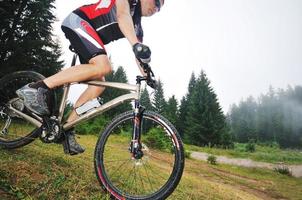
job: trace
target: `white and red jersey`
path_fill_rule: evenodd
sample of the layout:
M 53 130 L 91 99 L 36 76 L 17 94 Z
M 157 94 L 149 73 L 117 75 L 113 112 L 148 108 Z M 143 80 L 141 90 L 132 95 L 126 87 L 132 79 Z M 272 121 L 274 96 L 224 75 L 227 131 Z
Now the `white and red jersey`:
M 115 0 L 101 0 L 94 4 L 86 5 L 85 5 L 79 8 L 81 11 L 85 13 L 87 17 L 91 20 L 96 18 L 102 15 L 107 14 L 111 11 L 112 8 L 115 4 Z
M 96 31 L 100 36 L 104 44 L 106 44 L 110 42 L 124 37 L 120 30 L 117 22 L 116 13 L 116 9 L 115 0 L 100 0 L 96 3 L 82 6 L 76 10 L 74 12 L 87 21 L 93 26 Z M 141 24 L 141 8 L 139 0 L 129 0 L 130 7 L 130 11 L 133 20 L 134 26 L 138 39 L 142 41 L 143 37 L 143 32 Z

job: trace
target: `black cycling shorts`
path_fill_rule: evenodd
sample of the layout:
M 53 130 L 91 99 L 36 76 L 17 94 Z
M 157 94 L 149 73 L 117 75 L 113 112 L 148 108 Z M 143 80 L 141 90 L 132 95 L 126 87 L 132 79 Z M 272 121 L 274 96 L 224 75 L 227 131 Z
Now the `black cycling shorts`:
M 67 16 L 63 22 L 61 27 L 66 37 L 70 42 L 76 53 L 79 54 L 80 58 L 82 64 L 87 63 L 89 63 L 89 60 L 94 57 L 98 55 L 106 54 L 106 51 L 103 43 L 101 39 L 94 28 L 92 27 L 90 23 L 79 16 L 75 13 L 74 12 Z

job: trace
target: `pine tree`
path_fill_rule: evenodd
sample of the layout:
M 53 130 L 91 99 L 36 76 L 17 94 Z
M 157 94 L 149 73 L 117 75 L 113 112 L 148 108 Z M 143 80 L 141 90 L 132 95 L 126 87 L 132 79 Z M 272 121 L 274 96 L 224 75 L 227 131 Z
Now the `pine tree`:
M 187 99 L 189 100 L 191 96 L 196 85 L 196 81 L 197 81 L 195 76 L 194 71 L 191 75 L 190 82 L 189 80 L 188 90 Z
M 112 82 L 127 83 L 128 83 L 128 81 L 126 73 L 123 67 L 120 66 L 116 71 L 113 70 L 110 74 L 106 76 L 106 81 Z M 117 97 L 128 93 L 128 91 L 112 88 L 106 88 L 104 92 L 101 96 L 101 100 L 102 99 L 104 103 L 109 101 Z M 131 105 L 130 102 L 126 102 L 106 112 L 105 115 L 111 118 L 123 112 L 127 111 L 131 109 Z
M 161 115 L 165 115 L 165 111 L 166 103 L 164 96 L 164 94 L 163 85 L 161 81 L 159 79 L 158 84 L 158 86 L 154 93 L 154 95 L 153 102 L 152 102 L 154 110 L 158 113 L 163 114 Z
M 17 0 L 13 1 L 5 0 L 0 2 L 0 8 L 1 6 L 0 15 L 1 20 L 0 27 L 0 77 L 8 73 L 20 70 L 31 70 L 36 71 L 46 76 L 52 75 L 60 70 L 63 66 L 63 62 L 58 60 L 61 54 L 58 42 L 54 40 L 52 33 L 52 24 L 56 19 L 52 11 L 55 8 L 53 4 L 56 0 L 46 0 L 42 1 L 30 0 Z
M 257 134 L 257 138 L 260 142 L 267 143 L 277 143 L 282 147 L 289 148 L 287 147 L 298 148 L 302 146 L 302 126 L 301 122 L 302 114 L 302 91 L 300 86 L 293 88 L 288 86 L 287 90 L 279 89 L 276 91 L 271 85 L 268 92 L 269 93 L 261 95 L 257 104 L 250 96 L 247 100 L 243 101 L 238 105 L 233 105 L 229 113 L 231 129 L 235 135 L 238 142 L 247 142 L 249 138 L 254 138 Z
M 209 81 L 204 71 L 202 71 L 200 75 L 196 81 L 195 86 L 193 89 L 190 101 L 188 103 L 188 113 L 186 119 L 186 124 L 185 133 L 190 142 L 196 145 L 202 146 L 207 145 L 211 146 L 214 145 L 218 145 L 222 142 L 221 137 L 224 134 L 230 134 L 226 132 L 226 120 L 218 101 L 217 97 L 211 86 Z
M 230 121 L 232 129 L 233 134 L 236 138 L 237 141 L 242 142 L 249 142 L 249 140 L 254 140 L 254 141 L 258 140 L 257 127 L 257 116 L 258 106 L 256 102 L 252 96 L 250 96 L 246 101 L 242 101 L 240 102 L 238 108 L 235 104 L 231 108 Z
M 194 72 L 191 75 L 191 76 L 188 87 L 188 92 L 181 100 L 179 110 L 179 117 L 176 123 L 176 126 L 179 131 L 182 138 L 184 138 L 184 134 L 186 125 L 186 118 L 188 111 L 188 102 L 190 101 L 192 94 L 193 91 L 196 84 L 196 78 Z
M 176 123 L 176 127 L 180 134 L 183 139 L 184 137 L 185 126 L 185 122 L 187 111 L 187 102 L 186 97 L 183 97 L 181 100 L 179 108 L 179 117 Z
M 141 105 L 145 107 L 146 110 L 153 110 L 152 104 L 151 102 L 149 93 L 146 86 L 145 87 L 142 91 L 141 94 L 141 99 L 140 97 L 141 103 Z
M 166 116 L 169 121 L 173 124 L 176 124 L 177 120 L 179 117 L 178 107 L 178 103 L 174 95 L 168 100 L 167 105 L 165 111 L 166 109 Z

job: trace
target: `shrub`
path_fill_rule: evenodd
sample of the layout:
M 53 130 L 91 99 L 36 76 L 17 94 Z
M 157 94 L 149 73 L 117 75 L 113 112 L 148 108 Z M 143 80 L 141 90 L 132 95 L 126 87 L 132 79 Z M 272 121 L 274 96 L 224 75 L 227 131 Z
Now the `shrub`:
M 213 155 L 209 155 L 207 159 L 207 162 L 213 165 L 217 165 L 217 157 Z
M 100 116 L 85 122 L 84 122 L 76 126 L 76 132 L 79 134 L 85 135 L 89 134 L 96 135 L 100 133 L 108 123 L 108 118 L 107 120 L 104 116 Z
M 248 140 L 250 141 L 246 144 L 245 149 L 246 152 L 255 152 L 256 150 L 255 144 L 253 140 Z
M 274 141 L 268 141 L 264 142 L 258 143 L 259 146 L 268 147 L 270 147 L 276 149 L 280 149 L 280 146 L 278 142 Z
M 235 143 L 234 151 L 235 150 L 237 152 L 246 152 L 246 144 L 242 143 Z
M 281 174 L 289 176 L 292 176 L 292 172 L 291 171 L 288 167 L 289 166 L 284 165 L 280 165 L 276 167 L 275 166 L 274 171 L 275 171 Z
M 167 150 L 172 150 L 171 143 L 169 136 L 167 136 L 165 132 L 161 129 L 155 128 L 153 128 L 149 130 L 149 131 L 146 135 L 144 141 L 147 145 L 147 146 L 158 149 L 162 150 L 166 149 Z
M 191 151 L 185 150 L 184 152 L 185 158 L 191 158 Z

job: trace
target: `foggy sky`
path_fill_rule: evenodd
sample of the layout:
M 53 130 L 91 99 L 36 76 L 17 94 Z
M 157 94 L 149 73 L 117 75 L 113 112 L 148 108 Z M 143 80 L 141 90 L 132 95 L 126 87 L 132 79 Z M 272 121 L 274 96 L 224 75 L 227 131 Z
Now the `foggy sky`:
M 289 85 L 302 85 L 302 0 L 296 0 L 171 0 L 167 0 L 160 13 L 143 20 L 143 25 L 145 33 L 144 43 L 150 46 L 152 53 L 152 64 L 155 74 L 163 81 L 166 99 L 174 94 L 179 101 L 185 95 L 190 77 L 193 70 L 197 76 L 201 70 L 205 71 L 218 97 L 223 110 L 227 112 L 230 104 L 239 102 L 242 98 L 246 98 L 250 95 L 256 97 L 267 91 L 270 85 L 276 88 L 285 88 Z M 131 48 L 127 40 L 122 39 L 106 47 L 116 67 L 120 65 L 124 67 L 131 83 L 135 83 L 135 77 L 138 73 Z M 55 32 L 59 37 L 63 45 L 64 58 L 68 67 L 72 56 L 68 51 L 68 43 L 59 27 L 62 21 L 72 10 L 81 5 L 97 2 L 92 0 L 79 0 L 67 2 L 62 0 L 56 0 L 58 22 L 55 25 Z M 80 94 L 76 93 L 69 97 L 73 101 Z

